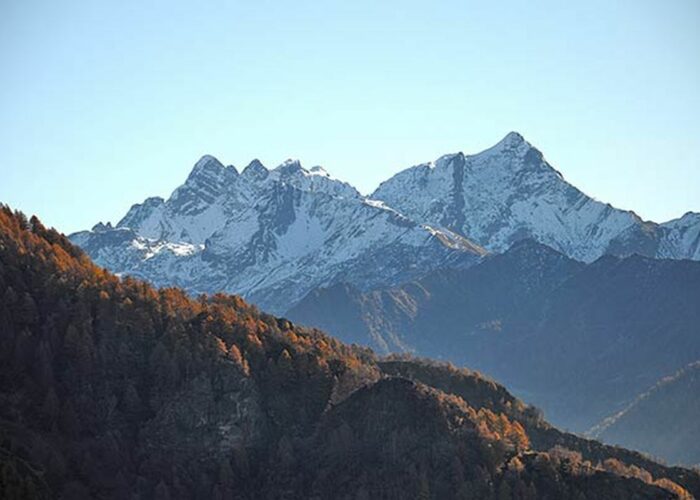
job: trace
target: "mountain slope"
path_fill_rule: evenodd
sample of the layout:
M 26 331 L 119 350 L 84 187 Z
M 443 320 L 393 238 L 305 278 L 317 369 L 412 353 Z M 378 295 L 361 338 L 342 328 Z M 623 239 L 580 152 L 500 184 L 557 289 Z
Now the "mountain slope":
M 316 287 L 346 280 L 363 289 L 396 284 L 442 266 L 469 266 L 486 253 L 459 235 L 416 223 L 378 203 L 365 200 L 351 186 L 331 178 L 319 166 L 307 172 L 298 162 L 287 162 L 270 172 L 258 162 L 253 162 L 240 174 L 232 167 L 225 167 L 212 157 L 205 157 L 196 164 L 184 185 L 178 188 L 168 200 L 153 198 L 133 207 L 115 228 L 102 225 L 71 236 L 72 241 L 84 249 L 100 264 L 115 272 L 141 277 L 159 285 L 176 285 L 194 292 L 235 292 L 272 311 L 283 312 Z
M 664 467 L 638 452 L 632 452 L 623 448 L 602 444 L 597 441 L 562 432 L 548 424 L 536 408 L 525 405 L 506 391 L 503 387 L 475 372 L 465 369 L 456 368 L 452 365 L 423 359 L 417 359 L 404 355 L 394 355 L 379 361 L 379 365 L 383 373 L 393 376 L 399 376 L 421 383 L 471 402 L 472 405 L 487 408 L 493 412 L 505 414 L 511 419 L 520 423 L 529 437 L 531 446 L 536 450 L 550 450 L 565 449 L 580 455 L 580 460 L 585 460 L 595 463 L 603 463 L 607 461 L 616 461 L 645 470 L 656 476 L 667 474 L 671 478 L 695 489 L 694 481 L 700 479 L 700 475 L 690 474 L 681 467 Z
M 585 266 L 533 241 L 522 241 L 504 254 L 493 256 L 478 265 L 462 271 L 437 272 L 399 287 L 365 293 L 341 286 L 315 291 L 286 314 L 294 321 L 320 327 L 342 338 L 394 351 L 409 350 L 427 356 L 447 359 L 479 369 L 501 380 L 527 400 L 543 408 L 554 423 L 583 432 L 607 416 L 624 408 L 633 398 L 660 378 L 700 358 L 700 339 L 697 326 L 700 322 L 700 263 L 691 261 L 655 260 L 637 256 L 622 258 L 607 256 Z
M 386 498 L 540 497 L 580 497 L 687 498 L 682 486 L 698 494 L 700 477 L 692 471 L 665 467 L 646 461 L 654 473 L 616 462 L 591 463 L 555 450 L 549 453 L 531 449 L 528 436 L 516 417 L 496 411 L 497 401 L 512 398 L 501 387 L 493 386 L 493 403 L 487 391 L 472 403 L 416 381 L 386 375 L 369 350 L 346 346 L 326 336 L 257 311 L 237 297 L 220 295 L 193 300 L 175 288 L 157 290 L 132 279 L 121 280 L 93 264 L 61 235 L 4 207 L 0 208 L 0 334 L 0 471 L 0 492 L 4 498 Z M 645 460 L 628 451 L 630 461 Z M 510 407 L 525 411 L 517 400 Z
M 462 347 L 448 343 L 456 328 L 465 331 L 500 330 L 507 316 L 538 307 L 538 301 L 574 274 L 583 269 L 584 265 L 532 240 L 521 240 L 506 253 L 488 258 L 469 272 L 438 270 L 420 279 L 397 287 L 363 292 L 350 285 L 341 283 L 331 287 L 314 290 L 285 314 L 296 321 L 325 329 L 349 342 L 369 345 L 383 353 L 407 351 L 415 351 L 442 355 L 456 347 L 458 353 Z M 518 320 L 530 321 L 527 317 Z
M 700 449 L 688 444 L 700 442 L 700 405 L 697 396 L 700 392 L 700 362 L 695 362 L 669 377 L 663 379 L 648 391 L 640 395 L 629 407 L 605 420 L 592 431 L 592 435 L 605 441 L 626 446 L 631 445 L 655 456 L 665 457 L 673 463 L 700 464 Z
M 604 254 L 612 252 L 637 253 L 658 257 L 699 259 L 700 246 L 700 219 L 697 213 L 688 218 L 681 229 L 677 220 L 661 225 L 643 221 L 633 212 L 620 210 L 591 198 L 570 184 L 544 159 L 543 155 L 519 134 L 512 132 L 493 147 L 474 155 L 454 154 L 442 156 L 434 162 L 408 168 L 382 183 L 370 197 L 384 202 L 415 220 L 451 229 L 493 252 L 503 252 L 518 240 L 532 238 L 578 260 L 590 262 Z M 649 230 L 658 234 L 648 237 Z

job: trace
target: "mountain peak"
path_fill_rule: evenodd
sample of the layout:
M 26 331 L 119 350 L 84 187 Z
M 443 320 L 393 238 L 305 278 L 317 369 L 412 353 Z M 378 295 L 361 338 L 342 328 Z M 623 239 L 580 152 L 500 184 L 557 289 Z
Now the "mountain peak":
M 268 169 L 263 165 L 261 161 L 256 158 L 251 161 L 244 169 L 241 174 L 245 178 L 257 180 L 262 180 L 266 178 L 269 173 Z
M 525 140 L 524 138 L 519 132 L 515 131 L 510 131 L 502 140 L 501 142 L 518 143 L 524 142 Z
M 273 169 L 281 174 L 291 174 L 302 171 L 305 171 L 301 165 L 300 161 L 297 159 L 287 159 L 281 164 L 277 167 Z
M 205 168 L 212 167 L 224 168 L 224 166 L 218 159 L 211 155 L 205 154 L 194 164 L 193 170 Z
M 320 175 L 328 177 L 330 177 L 330 174 L 321 166 L 315 166 L 313 167 L 308 171 L 312 174 L 316 175 Z
M 143 205 L 148 206 L 154 207 L 157 206 L 164 204 L 165 201 L 162 197 L 158 196 L 152 196 L 154 197 L 149 197 L 144 200 Z
M 204 155 L 197 161 L 187 179 L 187 181 L 191 181 L 199 179 L 201 177 L 222 176 L 226 168 L 218 159 L 210 155 Z
M 519 132 L 511 131 L 502 139 L 487 151 L 526 151 L 532 148 L 532 147 Z
M 463 161 L 456 155 L 443 156 L 431 164 L 406 169 L 381 184 L 371 196 L 419 222 L 446 227 L 459 233 L 490 251 L 499 253 L 507 250 L 514 241 L 526 238 L 534 238 L 573 258 L 590 262 L 605 251 L 610 241 L 623 230 L 636 222 L 634 216 L 591 199 L 569 184 L 519 132 L 508 132 L 496 145 L 480 152 L 467 155 Z
M 682 226 L 690 224 L 700 224 L 700 213 L 689 211 L 680 217 L 669 221 L 662 224 L 664 226 Z
M 245 167 L 244 171 L 249 169 L 254 170 L 260 170 L 261 168 L 267 170 L 266 168 L 259 159 L 255 158 Z
M 110 221 L 105 224 L 101 222 L 98 222 L 92 229 L 93 232 L 105 232 L 109 230 L 114 229 Z
M 333 196 L 337 196 L 349 198 L 362 198 L 361 194 L 352 186 L 335 178 L 330 175 L 320 166 L 316 166 L 309 170 L 303 167 L 299 161 L 295 159 L 288 159 L 273 170 L 271 172 L 271 178 L 276 181 L 290 184 L 299 189 L 306 192 L 323 193 Z
M 458 164 L 464 162 L 465 157 L 464 153 L 460 151 L 461 152 L 446 154 L 440 157 L 436 160 L 425 165 L 429 168 L 433 169 L 436 168 L 441 168 L 448 165 L 457 163 Z

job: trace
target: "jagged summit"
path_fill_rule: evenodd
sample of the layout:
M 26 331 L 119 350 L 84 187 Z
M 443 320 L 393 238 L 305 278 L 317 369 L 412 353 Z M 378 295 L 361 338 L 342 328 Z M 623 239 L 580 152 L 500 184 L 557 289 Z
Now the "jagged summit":
M 543 154 L 520 134 L 517 132 L 510 132 L 500 141 L 493 146 L 481 152 L 468 157 L 470 161 L 475 167 L 490 168 L 502 168 L 506 167 L 514 171 L 521 171 L 528 170 L 532 172 L 543 170 L 554 173 L 563 179 L 563 176 L 545 160 Z
M 131 208 L 119 225 L 131 231 L 110 238 L 93 231 L 74 235 L 76 241 L 101 264 L 117 272 L 141 276 L 160 285 L 176 284 L 195 292 L 223 290 L 243 295 L 276 312 L 283 312 L 315 287 L 343 280 L 362 288 L 394 284 L 441 265 L 468 265 L 480 259 L 484 251 L 461 236 L 424 224 L 419 224 L 378 203 L 368 203 L 355 188 L 330 176 L 320 168 L 306 171 L 298 160 L 289 160 L 270 171 L 255 159 L 239 175 L 233 176 L 213 156 L 199 161 L 185 183 L 176 189 L 167 201 L 150 199 Z
M 524 144 L 530 145 L 519 132 L 511 131 L 493 147 L 505 149 L 514 148 Z
M 312 167 L 309 171 L 310 173 L 314 173 L 315 174 L 329 176 L 328 172 L 321 166 L 317 165 Z
M 443 155 L 436 160 L 435 161 L 419 165 L 412 168 L 420 168 L 424 166 L 428 166 L 432 169 L 448 168 L 449 166 L 455 162 L 464 162 L 466 156 L 462 151 L 455 153 L 451 153 Z
M 202 170 L 203 169 L 212 169 L 217 168 L 221 169 L 225 168 L 224 166 L 218 159 L 211 155 L 205 154 L 196 162 L 193 168 L 193 172 Z
M 197 168 L 202 166 L 206 164 L 212 163 L 218 166 L 224 167 L 223 166 L 216 157 L 213 156 L 208 154 L 204 154 L 195 164 L 194 168 Z
M 529 239 L 548 246 L 575 260 L 590 262 L 607 253 L 625 255 L 638 252 L 647 256 L 700 259 L 700 216 L 692 213 L 665 224 L 644 223 L 634 214 L 594 200 L 568 183 L 521 134 L 512 131 L 493 147 L 476 154 L 453 153 L 403 171 L 382 183 L 370 197 L 362 196 L 354 187 L 329 175 L 321 166 L 305 169 L 299 160 L 288 160 L 271 170 L 255 159 L 239 174 L 210 155 L 201 157 L 186 180 L 166 201 L 155 197 L 133 206 L 117 226 L 132 231 L 91 239 L 89 231 L 81 233 L 79 242 L 102 264 L 118 272 L 134 273 L 161 284 L 177 284 L 199 292 L 224 290 L 244 294 L 280 312 L 311 288 L 341 279 L 366 287 L 389 283 L 457 262 L 478 260 L 486 253 L 502 253 L 519 241 Z M 283 297 L 289 303 L 269 302 Z
M 254 159 L 250 161 L 246 168 L 257 168 L 261 167 L 265 168 L 263 163 L 257 158 L 254 158 Z
M 97 224 L 93 226 L 92 231 L 95 232 L 104 232 L 113 229 L 111 222 L 104 223 L 102 222 L 98 222 Z
M 634 214 L 612 208 L 589 197 L 571 185 L 544 159 L 543 154 L 516 132 L 511 132 L 495 145 L 479 153 L 465 156 L 459 153 L 440 157 L 431 166 L 421 165 L 404 170 L 381 184 L 370 198 L 380 200 L 415 220 L 448 228 L 464 236 L 492 252 L 503 252 L 520 239 L 531 238 L 554 248 L 577 260 L 591 261 L 606 251 L 610 241 L 628 227 L 639 222 Z
M 241 174 L 242 177 L 249 179 L 260 181 L 265 179 L 269 175 L 269 171 L 263 164 L 260 160 L 254 159 L 245 167 Z
M 274 169 L 275 171 L 286 172 L 290 173 L 299 171 L 304 170 L 299 159 L 290 159 L 292 158 L 286 160 L 279 165 Z
M 205 155 L 196 162 L 189 175 L 186 181 L 186 185 L 191 185 L 197 190 L 204 190 L 215 191 L 219 189 L 218 185 L 228 182 L 233 178 L 237 177 L 235 170 L 228 169 L 217 159 L 210 155 Z
M 669 221 L 663 224 L 665 225 L 689 223 L 696 223 L 700 222 L 700 213 L 692 211 L 688 211 L 680 217 Z

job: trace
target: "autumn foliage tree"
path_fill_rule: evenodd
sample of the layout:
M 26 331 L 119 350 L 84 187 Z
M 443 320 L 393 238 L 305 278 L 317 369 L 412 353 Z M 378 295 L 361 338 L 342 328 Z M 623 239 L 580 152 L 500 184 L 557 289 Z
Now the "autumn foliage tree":
M 684 495 L 683 487 L 659 475 L 650 478 L 604 462 L 584 469 L 556 456 L 534 451 L 526 428 L 540 417 L 494 383 L 452 375 L 470 391 L 440 390 L 392 371 L 366 348 L 346 345 L 322 333 L 261 312 L 236 296 L 222 295 L 191 297 L 177 288 L 156 289 L 134 278 L 118 278 L 93 263 L 61 234 L 4 206 L 0 210 L 0 497 L 9 499 L 42 498 L 151 498 L 164 499 L 197 498 L 534 498 L 545 493 L 551 497 L 598 498 L 611 492 Z

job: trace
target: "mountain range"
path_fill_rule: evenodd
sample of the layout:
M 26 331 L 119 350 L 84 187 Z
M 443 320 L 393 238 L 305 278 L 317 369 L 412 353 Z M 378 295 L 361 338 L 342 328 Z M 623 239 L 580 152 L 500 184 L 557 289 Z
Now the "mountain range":
M 153 198 L 132 207 L 116 227 L 101 224 L 89 231 L 73 234 L 70 239 L 83 248 L 100 264 L 116 272 L 144 278 L 158 285 L 176 285 L 193 292 L 235 292 L 271 311 L 282 313 L 314 288 L 336 282 L 349 282 L 363 289 L 400 283 L 428 270 L 448 266 L 469 266 L 485 254 L 484 250 L 456 233 L 426 224 L 419 224 L 378 202 L 364 198 L 353 187 L 332 178 L 319 167 L 306 170 L 298 162 L 288 161 L 270 172 L 255 160 L 239 174 L 233 166 L 226 167 L 208 155 L 199 161 L 184 184 L 175 190 L 168 200 Z
M 408 357 L 379 358 L 366 348 L 346 345 L 324 334 L 262 312 L 235 296 L 221 294 L 191 298 L 178 288 L 157 288 L 130 277 L 119 278 L 95 264 L 61 234 L 0 205 L 0 495 L 8 500 L 41 498 L 84 499 L 152 498 L 156 499 L 313 498 L 323 499 L 612 498 L 688 499 L 700 495 L 700 474 L 695 470 L 665 466 L 638 453 L 561 432 L 544 421 L 538 411 L 513 397 L 504 387 L 472 371 Z
M 492 252 L 503 252 L 520 239 L 533 239 L 578 260 L 590 262 L 604 254 L 627 255 L 635 253 L 652 257 L 700 260 L 700 214 L 690 212 L 679 219 L 661 224 L 644 221 L 633 212 L 621 210 L 591 198 L 564 180 L 563 176 L 544 159 L 543 154 L 517 133 L 511 132 L 494 147 L 475 155 L 453 154 L 402 171 L 380 185 L 371 197 L 382 201 L 417 221 L 428 221 L 461 234 Z
M 121 276 L 139 277 L 159 286 L 178 286 L 190 293 L 237 293 L 261 308 L 310 326 L 321 327 L 344 341 L 368 345 L 381 353 L 407 352 L 444 359 L 474 367 L 506 383 L 518 396 L 541 407 L 555 424 L 579 432 L 592 432 L 637 400 L 659 380 L 700 359 L 700 282 L 700 214 L 690 212 L 665 224 L 645 221 L 635 214 L 595 200 L 568 183 L 522 135 L 512 132 L 491 148 L 475 155 L 451 154 L 397 173 L 368 197 L 316 166 L 308 170 L 292 159 L 271 170 L 255 159 L 242 172 L 207 155 L 197 162 L 187 179 L 167 200 L 155 197 L 133 206 L 116 225 L 102 224 L 70 236 L 94 261 Z M 665 449 L 660 456 L 668 460 L 695 455 L 685 442 L 676 450 Z M 653 447 L 627 440 L 624 445 L 655 451 Z M 612 430 L 599 436 L 615 442 Z
M 404 170 L 385 182 L 368 198 L 349 185 L 332 177 L 322 167 L 303 168 L 298 161 L 288 161 L 269 171 L 256 159 L 240 172 L 208 155 L 198 161 L 184 184 L 176 189 L 167 200 L 155 197 L 133 206 L 115 227 L 100 223 L 91 230 L 72 234 L 71 240 L 86 250 L 96 262 L 118 273 L 141 277 L 159 285 L 174 284 L 192 292 L 234 292 L 275 313 L 284 313 L 316 288 L 345 282 L 365 291 L 399 284 L 437 269 L 470 267 L 487 253 L 500 253 L 521 239 L 534 239 L 580 261 L 590 262 L 604 254 L 645 256 L 700 260 L 700 214 L 692 213 L 663 224 L 644 221 L 635 214 L 594 200 L 566 182 L 521 135 L 512 132 L 492 148 L 474 155 L 453 154 Z

